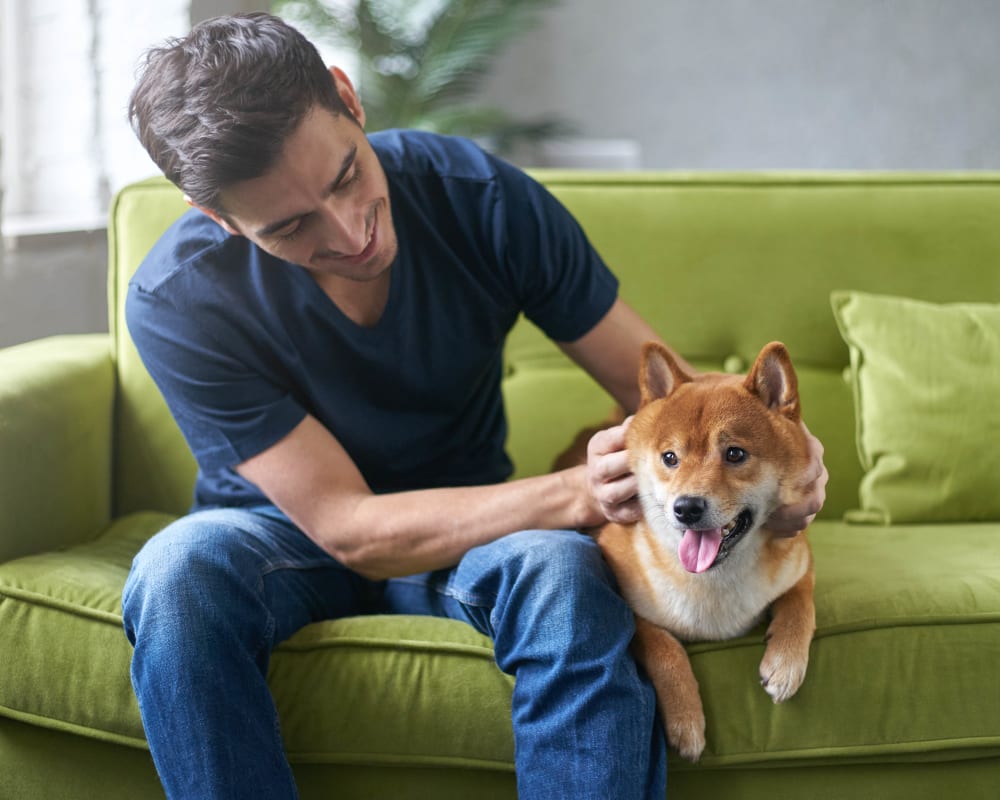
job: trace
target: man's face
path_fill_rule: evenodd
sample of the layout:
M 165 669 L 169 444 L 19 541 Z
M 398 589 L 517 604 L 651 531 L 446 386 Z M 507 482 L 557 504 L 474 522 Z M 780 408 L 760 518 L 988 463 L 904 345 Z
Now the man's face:
M 386 176 L 360 125 L 343 114 L 337 115 L 319 107 L 309 113 L 287 140 L 280 160 L 263 176 L 233 185 L 220 194 L 227 215 L 218 221 L 231 232 L 243 235 L 272 255 L 300 265 L 320 277 L 336 277 L 365 282 L 379 277 L 391 266 L 398 249 L 392 219 Z

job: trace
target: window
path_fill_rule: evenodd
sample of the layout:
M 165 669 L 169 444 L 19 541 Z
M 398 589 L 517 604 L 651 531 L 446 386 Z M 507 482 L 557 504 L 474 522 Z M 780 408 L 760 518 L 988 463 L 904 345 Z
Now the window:
M 159 0 L 155 3 L 137 3 L 129 0 L 0 0 L 2 92 L 2 215 L 5 236 L 102 228 L 111 194 L 127 182 L 158 172 L 137 142 L 124 117 L 138 59 L 146 47 L 169 36 L 183 34 L 189 27 L 190 0 Z

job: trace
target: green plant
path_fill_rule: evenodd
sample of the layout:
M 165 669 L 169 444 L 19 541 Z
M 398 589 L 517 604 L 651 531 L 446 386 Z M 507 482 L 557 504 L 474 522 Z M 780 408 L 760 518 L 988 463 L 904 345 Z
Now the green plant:
M 535 142 L 569 133 L 569 125 L 556 118 L 521 121 L 500 109 L 476 105 L 477 93 L 492 64 L 506 45 L 538 23 L 540 12 L 557 0 L 325 0 L 278 0 L 273 4 L 275 12 L 304 22 L 313 37 L 353 51 L 358 56 L 358 74 L 351 76 L 356 80 L 370 130 L 400 127 L 415 128 L 476 138 L 497 153 L 509 152 L 517 142 Z

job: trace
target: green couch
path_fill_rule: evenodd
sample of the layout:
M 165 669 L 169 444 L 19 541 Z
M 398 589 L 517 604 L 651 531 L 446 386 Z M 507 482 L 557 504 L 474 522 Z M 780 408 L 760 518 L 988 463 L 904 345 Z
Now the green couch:
M 1000 795 L 1000 529 L 1000 432 L 966 413 L 974 394 L 989 415 L 1000 359 L 966 372 L 957 398 L 922 409 L 895 408 L 932 372 L 947 389 L 952 361 L 989 320 L 957 325 L 958 349 L 938 335 L 937 306 L 910 304 L 906 320 L 934 324 L 898 342 L 896 317 L 868 296 L 838 296 L 839 324 L 831 307 L 830 292 L 848 289 L 942 303 L 974 302 L 987 318 L 1000 302 L 1000 175 L 754 174 L 581 174 L 548 171 L 539 175 L 570 208 L 622 280 L 622 294 L 682 353 L 701 367 L 742 371 L 762 345 L 776 338 L 787 343 L 798 369 L 805 419 L 825 445 L 830 478 L 826 508 L 809 533 L 815 554 L 817 630 L 805 685 L 792 701 L 774 707 L 757 682 L 763 630 L 730 642 L 689 645 L 705 701 L 708 746 L 696 767 L 670 756 L 670 798 L 994 798 Z M 195 464 L 128 339 L 121 302 L 129 276 L 158 235 L 185 207 L 178 192 L 160 179 L 124 188 L 115 201 L 110 219 L 110 334 L 51 338 L 0 351 L 0 798 L 140 798 L 160 796 L 129 680 L 130 648 L 121 629 L 120 593 L 133 555 L 149 536 L 187 509 Z M 459 622 L 409 617 L 371 617 L 312 624 L 279 647 L 268 676 L 279 708 L 287 748 L 304 797 L 436 798 L 512 798 L 515 793 L 509 708 L 512 681 L 494 666 L 490 642 Z M 523 321 L 510 336 L 505 390 L 511 427 L 510 449 L 520 475 L 542 471 L 579 427 L 605 418 L 611 401 Z M 900 440 L 939 455 L 970 445 L 952 427 L 974 430 L 965 478 L 915 467 L 877 437 L 894 427 Z M 877 385 L 898 374 L 895 356 L 919 362 L 898 390 Z M 892 480 L 907 482 L 910 501 L 942 495 L 927 512 L 893 494 Z M 974 500 L 948 498 L 966 486 Z M 875 352 L 891 339 L 898 354 Z

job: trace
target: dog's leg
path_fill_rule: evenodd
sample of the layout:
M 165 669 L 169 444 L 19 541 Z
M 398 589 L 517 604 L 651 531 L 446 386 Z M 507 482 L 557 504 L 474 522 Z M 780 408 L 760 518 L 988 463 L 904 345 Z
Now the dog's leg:
M 761 684 L 775 703 L 781 703 L 795 694 L 801 685 L 805 676 L 809 657 L 809 647 L 815 631 L 815 611 L 813 593 L 815 581 L 811 558 L 810 565 L 805 575 L 787 592 L 776 600 L 772 606 L 772 620 L 766 634 L 767 645 L 760 667 Z
M 637 616 L 633 648 L 637 659 L 646 671 L 654 686 L 669 743 L 685 758 L 697 762 L 705 747 L 705 719 L 697 681 L 693 673 L 687 654 L 679 641 L 667 631 Z

